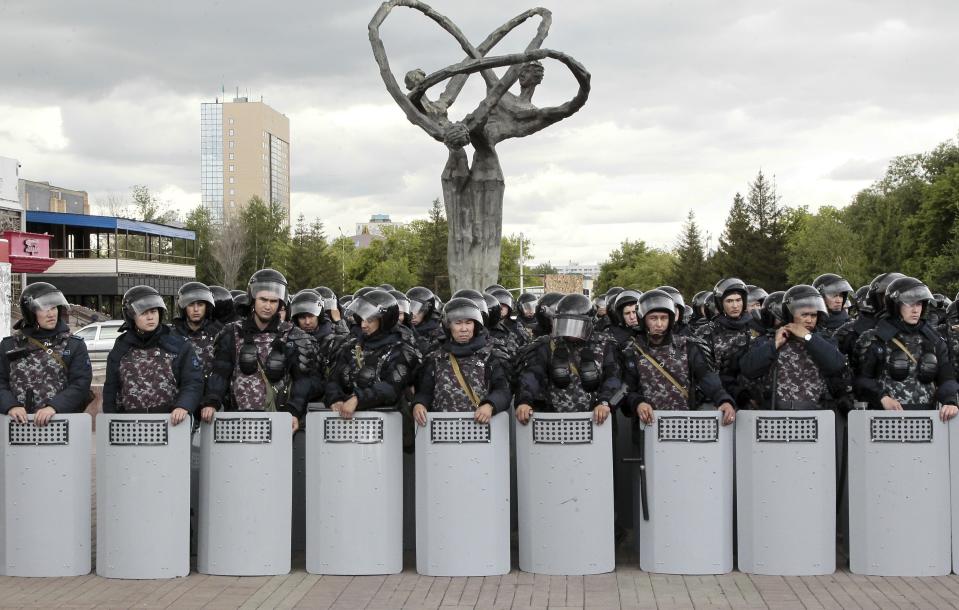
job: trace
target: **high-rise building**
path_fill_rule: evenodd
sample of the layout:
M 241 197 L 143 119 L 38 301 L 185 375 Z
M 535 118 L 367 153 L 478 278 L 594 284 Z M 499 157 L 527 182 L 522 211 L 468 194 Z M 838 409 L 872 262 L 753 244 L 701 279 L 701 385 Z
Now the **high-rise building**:
M 229 102 L 201 103 L 201 193 L 203 206 L 209 210 L 213 221 L 220 224 L 226 216 L 240 211 L 254 195 L 266 202 L 275 202 L 285 210 L 288 222 L 290 217 L 290 151 L 289 118 L 262 102 L 250 102 L 246 97 L 238 97 Z

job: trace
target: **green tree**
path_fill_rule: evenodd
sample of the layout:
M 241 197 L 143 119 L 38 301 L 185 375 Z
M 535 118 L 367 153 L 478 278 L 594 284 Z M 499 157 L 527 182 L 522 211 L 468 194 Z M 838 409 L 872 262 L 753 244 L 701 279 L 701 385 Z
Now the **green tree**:
M 694 213 L 690 210 L 674 250 L 674 262 L 667 276 L 667 283 L 678 289 L 686 298 L 690 298 L 697 292 L 708 286 L 710 277 L 707 270 L 704 243 L 700 229 L 696 222 Z
M 196 253 L 195 264 L 197 280 L 206 284 L 216 284 L 218 279 L 221 275 L 221 271 L 215 259 L 212 249 L 213 245 L 214 233 L 208 209 L 200 205 L 195 208 L 188 214 L 185 225 L 187 229 L 192 230 L 195 234 L 195 243 Z
M 736 193 L 722 234 L 719 239 L 717 252 L 710 258 L 711 274 L 714 278 L 723 277 L 742 277 L 746 275 L 747 267 L 746 259 L 749 254 L 749 248 L 753 239 L 753 230 L 750 224 L 745 200 L 740 193 Z
M 520 272 L 520 243 L 521 237 L 518 233 L 502 237 L 498 282 L 508 288 L 519 286 Z M 531 250 L 532 242 L 527 237 L 522 237 L 523 253 L 525 260 L 531 258 Z M 527 278 L 523 285 L 541 285 L 542 278 L 536 278 L 532 280 Z M 529 268 L 524 266 L 524 276 L 529 273 Z M 477 288 L 481 291 L 485 286 Z
M 364 286 L 375 286 L 386 282 L 404 292 L 418 283 L 419 277 L 413 270 L 412 262 L 420 248 L 420 237 L 414 225 L 403 227 L 386 227 L 383 231 L 383 239 L 373 239 L 369 246 L 356 251 L 348 264 L 347 290 L 354 292 Z
M 786 270 L 789 284 L 811 284 L 815 277 L 823 273 L 836 273 L 841 275 L 855 287 L 867 283 L 866 260 L 857 237 L 849 227 L 844 224 L 842 212 L 833 207 L 826 206 L 820 209 L 816 215 L 802 210 L 797 230 L 792 234 L 786 248 L 788 261 Z
M 323 229 L 323 223 L 318 220 L 307 223 L 303 214 L 300 214 L 289 242 L 288 253 L 288 261 L 285 274 L 291 290 L 299 290 L 325 285 L 331 287 L 337 286 L 341 274 L 338 260 L 326 240 Z
M 170 203 L 161 200 L 151 193 L 148 187 L 143 185 L 134 185 L 131 189 L 131 194 L 132 204 L 131 213 L 139 220 L 161 224 L 170 224 L 178 220 L 178 215 L 176 211 L 170 208 Z
M 438 198 L 432 202 L 427 221 L 419 221 L 418 227 L 420 250 L 416 257 L 420 262 L 418 273 L 418 281 L 420 285 L 430 288 L 444 300 L 448 299 L 450 294 L 447 253 L 448 241 L 448 224 L 442 204 Z
M 750 242 L 745 253 L 747 266 L 744 281 L 772 290 L 787 288 L 785 245 L 789 227 L 785 213 L 774 185 L 760 171 L 755 179 L 750 185 L 746 200 L 746 212 L 751 224 Z
M 620 247 L 611 252 L 608 259 L 601 264 L 600 272 L 595 281 L 594 290 L 595 294 L 601 294 L 613 286 L 618 286 L 648 290 L 666 283 L 667 275 L 673 266 L 675 258 L 673 254 L 656 249 L 651 249 L 641 240 L 632 241 L 627 239 L 621 243 Z
M 258 269 L 273 268 L 284 273 L 287 266 L 289 251 L 289 232 L 287 228 L 285 210 L 278 202 L 265 203 L 259 196 L 254 196 L 249 201 L 242 213 L 242 223 L 246 237 L 247 250 L 239 278 L 248 278 Z

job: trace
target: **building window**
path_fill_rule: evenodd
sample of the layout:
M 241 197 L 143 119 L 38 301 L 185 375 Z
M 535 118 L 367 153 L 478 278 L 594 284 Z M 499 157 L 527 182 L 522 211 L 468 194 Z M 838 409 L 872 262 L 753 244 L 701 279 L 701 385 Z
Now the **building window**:
M 229 195 L 234 196 L 235 194 L 235 189 L 229 189 Z
M 229 182 L 230 184 L 234 184 L 235 182 L 235 178 L 234 176 L 230 176 L 229 178 Z
M 234 207 L 235 207 L 235 201 L 231 199 L 229 203 L 231 208 Z
M 231 152 L 230 154 L 229 152 L 229 160 L 234 160 L 235 158 L 235 154 Z
M 229 164 L 229 170 L 230 172 L 234 172 L 235 170 L 235 165 L 233 164 Z
M 229 124 L 232 125 L 234 124 L 234 120 L 233 118 L 229 118 Z
M 235 147 L 235 141 L 231 140 L 230 142 L 229 140 L 229 148 L 231 148 L 231 149 Z
M 235 130 L 233 129 L 229 129 L 228 135 L 230 136 L 234 136 L 235 134 Z

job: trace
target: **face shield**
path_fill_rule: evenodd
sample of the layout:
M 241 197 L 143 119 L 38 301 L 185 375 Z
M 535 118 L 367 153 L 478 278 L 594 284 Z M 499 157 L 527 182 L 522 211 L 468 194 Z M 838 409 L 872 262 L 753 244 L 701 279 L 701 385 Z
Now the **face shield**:
M 271 299 L 277 299 L 281 301 L 286 300 L 287 288 L 283 283 L 268 281 L 259 281 L 250 284 L 250 293 L 254 300 L 259 296 Z
M 821 314 L 827 314 L 828 312 L 822 297 L 818 294 L 798 298 L 790 300 L 786 305 L 794 320 L 798 317 L 800 311 L 807 310 L 812 310 Z
M 927 286 L 923 285 L 918 285 L 898 293 L 894 299 L 901 304 L 911 305 L 924 302 L 928 303 L 933 300 L 933 295 Z
M 330 311 L 337 308 L 337 300 L 333 296 L 329 298 L 325 298 L 321 300 L 321 304 L 323 309 L 327 311 Z
M 317 301 L 310 301 L 298 301 L 291 304 L 290 309 L 290 317 L 292 318 L 301 314 L 311 314 L 318 317 L 322 314 L 323 310 L 319 302 Z
M 130 306 L 135 314 L 138 316 L 152 309 L 158 309 L 165 312 L 166 310 L 166 306 L 161 296 L 159 295 L 147 295 L 131 302 Z
M 536 307 L 538 302 L 536 299 L 531 301 L 523 302 L 520 306 L 522 313 L 525 317 L 529 317 L 535 315 Z
M 397 299 L 398 308 L 399 312 L 408 316 L 411 314 L 411 301 L 403 299 Z
M 482 316 L 480 311 L 473 307 L 459 307 L 443 313 L 445 325 L 449 328 L 454 322 L 467 319 L 472 320 L 478 325 L 477 328 L 483 324 Z
M 178 308 L 185 309 L 192 303 L 199 301 L 207 303 L 210 307 L 214 307 L 214 299 L 211 291 L 198 288 L 197 289 L 188 291 L 179 296 L 178 301 Z
M 638 309 L 640 318 L 644 318 L 650 312 L 659 310 L 666 312 L 671 312 L 675 317 L 675 301 L 666 293 L 662 293 L 658 295 L 653 295 L 640 300 Z
M 826 297 L 833 297 L 842 294 L 852 294 L 853 290 L 851 286 L 847 281 L 843 279 L 823 286 L 820 289 L 821 293 Z
M 360 298 L 353 301 L 350 306 L 350 313 L 355 316 L 360 320 L 370 321 L 381 318 L 384 312 L 378 307 L 368 302 L 364 299 Z
M 68 307 L 69 305 L 62 293 L 58 291 L 47 293 L 31 299 L 30 304 L 31 311 L 36 312 L 44 311 L 52 308 L 61 306 Z
M 410 300 L 409 310 L 412 315 L 417 315 L 425 311 L 428 305 L 421 301 L 414 299 Z
M 573 316 L 564 314 L 553 318 L 551 335 L 554 337 L 563 337 L 581 340 L 585 340 L 590 336 L 592 329 L 592 320 L 584 316 Z

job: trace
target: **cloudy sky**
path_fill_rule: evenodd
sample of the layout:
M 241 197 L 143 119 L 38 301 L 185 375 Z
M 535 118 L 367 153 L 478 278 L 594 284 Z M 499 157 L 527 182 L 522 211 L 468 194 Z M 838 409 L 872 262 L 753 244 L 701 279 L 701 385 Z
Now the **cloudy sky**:
M 954 0 L 757 2 L 725 1 L 558 0 L 542 3 L 553 12 L 553 26 L 544 46 L 570 53 L 591 71 L 593 87 L 587 106 L 571 118 L 529 138 L 504 142 L 497 148 L 507 181 L 504 233 L 523 232 L 533 240 L 535 261 L 597 263 L 625 238 L 642 239 L 654 246 L 671 247 L 688 210 L 694 211 L 715 245 L 731 200 L 760 170 L 775 176 L 780 194 L 788 205 L 846 205 L 853 194 L 880 176 L 891 156 L 928 150 L 959 131 L 957 95 L 959 3 Z M 365 28 L 380 2 L 191 0 L 165 2 L 0 0 L 0 155 L 20 159 L 23 177 L 89 191 L 93 203 L 143 183 L 184 211 L 199 203 L 199 107 L 225 91 L 262 99 L 291 118 L 293 213 L 323 219 L 331 236 L 378 212 L 403 221 L 423 216 L 440 191 L 439 175 L 446 159 L 446 149 L 409 123 L 385 91 L 372 56 Z M 429 72 L 462 59 L 462 52 L 433 23 L 406 9 L 397 9 L 384 26 L 383 37 L 396 75 L 418 66 Z M 502 0 L 475 2 L 434 0 L 433 7 L 453 19 L 475 44 L 505 20 L 534 5 Z M 575 93 L 575 82 L 558 63 L 547 63 L 545 81 L 533 101 L 545 105 L 563 101 Z M 468 86 L 450 113 L 454 120 L 472 110 L 483 95 L 478 83 Z M 532 21 L 505 39 L 495 53 L 521 51 L 535 30 Z

